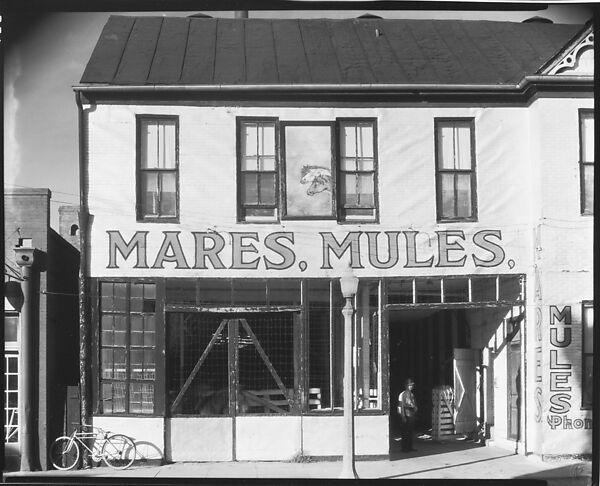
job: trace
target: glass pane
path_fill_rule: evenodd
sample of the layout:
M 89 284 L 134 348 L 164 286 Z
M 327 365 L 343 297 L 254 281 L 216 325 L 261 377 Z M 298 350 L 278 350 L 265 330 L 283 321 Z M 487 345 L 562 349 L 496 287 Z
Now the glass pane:
M 115 292 L 114 299 L 115 299 L 114 306 L 114 310 L 120 312 L 125 312 L 127 309 L 127 283 L 114 283 L 114 294 Z
M 259 170 L 262 171 L 275 171 L 275 158 L 272 156 L 268 157 L 261 157 L 260 160 Z
M 471 174 L 456 174 L 457 190 L 457 205 L 458 217 L 470 217 L 472 212 L 471 201 Z
M 286 206 L 288 215 L 300 217 L 322 216 L 324 217 L 333 215 L 332 185 L 332 130 L 330 126 L 286 126 L 285 131 L 285 160 Z
M 259 198 L 260 204 L 269 204 L 267 205 L 275 204 L 275 196 L 276 192 L 275 183 L 275 173 L 267 173 L 265 174 L 260 174 L 259 178 L 260 184 L 260 196 Z
M 342 178 L 342 184 L 341 188 L 342 194 L 342 199 L 343 205 L 352 206 L 358 205 L 357 183 L 358 179 L 358 175 L 354 173 L 344 174 Z
M 103 379 L 108 379 L 113 378 L 113 348 L 102 348 L 101 353 L 101 375 Z
M 127 319 L 126 315 L 115 315 L 114 318 L 114 329 L 119 331 L 126 332 L 127 330 Z
M 594 162 L 594 120 L 593 113 L 581 113 L 581 156 L 583 162 Z
M 139 298 L 143 297 L 143 291 L 144 287 L 143 284 L 137 283 L 131 283 L 130 288 L 131 297 L 134 298 Z
M 130 317 L 131 323 L 131 328 L 132 332 L 138 332 L 143 331 L 143 316 L 139 315 L 132 314 Z
M 102 331 L 101 334 L 101 344 L 104 346 L 113 346 L 114 344 L 114 335 L 112 330 L 107 330 L 109 331 Z
M 129 390 L 129 413 L 141 413 L 142 408 L 141 405 L 142 397 L 141 388 L 141 384 L 137 383 L 130 383 Z
M 131 379 L 143 379 L 143 349 L 139 349 L 131 349 L 130 354 Z
M 258 130 L 258 154 L 263 155 L 268 155 L 273 156 L 275 153 L 275 127 L 273 123 L 260 123 Z
M 357 147 L 358 148 L 357 155 L 360 157 L 373 157 L 374 154 L 373 149 L 373 127 L 370 123 L 368 124 L 359 124 L 357 128 L 357 136 L 358 140 Z
M 134 346 L 142 346 L 144 341 L 144 333 L 142 332 L 136 332 L 132 331 L 131 336 L 131 345 Z
M 344 171 L 356 171 L 357 169 L 357 161 L 355 157 L 342 157 L 341 160 L 341 170 Z
M 144 372 L 143 377 L 144 379 L 153 380 L 155 379 L 155 353 L 153 349 L 144 349 L 143 353 L 144 357 L 144 362 L 143 360 L 144 368 Z
M 245 123 L 242 128 L 242 150 L 242 155 L 247 156 L 256 156 L 258 152 L 258 146 L 257 142 L 258 132 L 258 125 L 255 123 Z
M 300 305 L 301 300 L 300 281 L 298 280 L 284 279 L 278 280 L 272 279 L 268 281 L 269 289 L 269 305 Z
M 127 378 L 126 367 L 126 354 L 125 349 L 119 348 L 113 348 L 114 372 L 114 379 L 124 380 Z
M 521 278 L 519 275 L 512 275 L 510 276 L 500 276 L 499 291 L 499 300 L 512 301 L 520 299 L 524 299 L 521 293 L 521 286 L 520 282 Z
M 199 279 L 198 282 L 199 300 L 200 298 L 199 304 L 224 304 L 231 305 L 232 300 L 231 281 L 227 279 Z
M 141 144 L 141 168 L 174 168 L 176 163 L 176 133 L 175 120 L 142 120 L 141 125 L 141 133 L 142 137 Z
M 113 310 L 113 304 L 112 300 L 113 292 L 113 283 L 101 283 L 101 309 L 104 311 L 108 311 Z
M 144 292 L 144 298 L 147 299 L 156 299 L 156 285 L 151 283 L 149 284 L 143 284 Z
M 244 171 L 257 171 L 258 169 L 258 158 L 255 154 L 251 156 L 243 156 L 241 162 L 241 170 Z
M 363 171 L 373 171 L 374 169 L 374 159 L 372 158 L 362 158 L 358 159 L 358 170 Z
M 245 173 L 241 175 L 242 179 L 242 192 L 241 196 L 242 204 L 258 204 L 258 175 L 253 173 Z
M 156 327 L 155 324 L 155 316 L 151 315 L 149 315 L 144 317 L 144 328 L 146 332 L 154 332 Z
M 112 413 L 113 409 L 112 406 L 113 402 L 112 391 L 112 383 L 102 383 L 102 404 L 104 413 Z
M 468 285 L 468 278 L 444 278 L 444 301 L 449 303 L 456 302 L 469 302 Z
M 441 278 L 416 278 L 416 303 L 437 303 L 441 302 Z
M 343 157 L 350 157 L 354 158 L 357 154 L 357 127 L 354 125 L 343 125 L 342 130 L 340 143 L 341 145 L 340 152 Z
M 583 307 L 583 327 L 584 353 L 593 353 L 593 306 L 587 306 L 587 305 Z
M 266 305 L 266 281 L 261 279 L 237 279 L 233 281 L 234 285 L 233 297 L 235 305 L 243 304 L 250 305 Z
M 176 216 L 176 176 L 175 172 L 161 173 L 161 187 L 160 210 L 160 216 Z
M 114 335 L 114 345 L 122 347 L 126 346 L 127 342 L 127 333 L 124 331 L 115 331 L 113 337 Z
M 374 174 L 358 174 L 358 203 L 360 206 L 373 207 L 374 205 Z
M 413 283 L 412 279 L 390 279 L 387 284 L 387 294 L 388 303 L 393 304 L 413 303 Z
M 451 218 L 455 217 L 454 200 L 454 174 L 443 173 L 439 174 L 440 178 L 441 186 L 441 216 L 444 218 Z
M 104 314 L 106 315 L 102 315 L 101 320 L 101 329 L 104 333 L 104 331 L 112 332 L 114 324 L 114 316 Z
M 143 335 L 143 345 L 147 347 L 151 347 L 154 346 L 155 342 L 155 333 L 151 331 L 145 331 Z
M 480 276 L 478 277 L 472 277 L 471 281 L 472 301 L 475 302 L 485 302 L 496 301 L 496 277 L 486 277 Z
M 121 413 L 125 412 L 125 382 L 114 382 L 113 385 L 113 413 Z
M 4 322 L 4 326 L 5 330 L 4 337 L 6 342 L 17 342 L 17 336 L 19 317 L 15 315 L 5 315 Z
M 141 210 L 144 215 L 154 215 L 158 214 L 159 197 L 158 174 L 153 172 L 145 172 L 141 174 Z
M 154 410 L 154 384 L 142 383 L 142 391 L 141 395 L 142 401 L 142 408 L 141 413 L 153 414 Z
M 594 165 L 585 165 L 581 168 L 583 169 L 584 183 L 584 208 L 583 208 L 585 212 L 593 213 L 594 197 Z

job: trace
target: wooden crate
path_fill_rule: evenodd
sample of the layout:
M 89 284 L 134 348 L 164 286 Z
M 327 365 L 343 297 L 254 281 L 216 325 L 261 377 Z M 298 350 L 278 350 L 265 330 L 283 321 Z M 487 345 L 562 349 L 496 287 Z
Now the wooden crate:
M 452 387 L 448 386 L 435 387 L 432 391 L 432 400 L 433 404 L 432 411 L 432 439 L 439 440 L 445 436 L 454 435 L 454 404 Z

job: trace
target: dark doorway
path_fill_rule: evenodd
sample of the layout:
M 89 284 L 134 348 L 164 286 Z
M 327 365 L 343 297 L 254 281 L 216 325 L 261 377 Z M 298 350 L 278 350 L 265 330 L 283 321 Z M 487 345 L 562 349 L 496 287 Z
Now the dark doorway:
M 517 441 L 520 439 L 520 404 L 521 374 L 521 334 L 518 330 L 512 339 L 508 344 L 507 349 L 507 362 L 508 392 L 507 398 L 508 420 L 508 438 Z
M 391 311 L 389 317 L 390 375 L 390 451 L 399 447 L 397 440 L 400 435 L 400 422 L 397 412 L 398 395 L 404 388 L 404 384 L 407 378 L 413 378 L 416 384 L 413 390 L 420 410 L 417 417 L 416 429 L 418 433 L 431 433 L 432 415 L 432 389 L 441 385 L 453 386 L 454 378 L 453 361 L 455 348 L 469 348 L 470 344 L 469 328 L 464 309 L 441 310 L 431 309 L 416 309 L 412 310 Z

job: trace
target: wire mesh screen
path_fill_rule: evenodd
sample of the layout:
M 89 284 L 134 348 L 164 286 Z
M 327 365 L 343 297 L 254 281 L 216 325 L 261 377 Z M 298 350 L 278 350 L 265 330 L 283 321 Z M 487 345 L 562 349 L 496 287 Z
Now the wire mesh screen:
M 260 313 L 262 314 L 246 315 L 239 320 L 238 357 L 238 391 L 237 395 L 238 413 L 287 413 L 295 409 L 295 379 L 293 317 L 293 313 Z
M 167 313 L 167 383 L 169 407 L 172 414 L 186 414 L 206 416 L 229 415 L 228 341 L 228 330 L 227 321 L 222 315 L 206 313 Z

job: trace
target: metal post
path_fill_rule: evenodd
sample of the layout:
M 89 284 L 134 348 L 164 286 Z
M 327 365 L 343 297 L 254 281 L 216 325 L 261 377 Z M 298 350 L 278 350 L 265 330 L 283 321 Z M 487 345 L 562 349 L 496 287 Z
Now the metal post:
M 344 319 L 344 365 L 343 388 L 344 428 L 344 447 L 342 467 L 340 478 L 345 479 L 358 479 L 354 464 L 354 424 L 353 401 L 353 377 L 352 354 L 352 318 L 354 311 L 352 301 L 352 297 L 346 297 L 346 302 L 342 312 Z
M 37 361 L 36 344 L 38 311 L 37 306 L 36 281 L 36 272 L 33 267 L 34 261 L 34 248 L 29 248 L 15 247 L 16 262 L 22 269 L 23 284 L 22 289 L 24 299 L 21 314 L 20 328 L 21 332 L 20 342 L 19 397 L 19 414 L 20 470 L 28 472 L 38 470 L 38 463 L 36 451 L 37 425 L 36 415 L 37 403 Z

